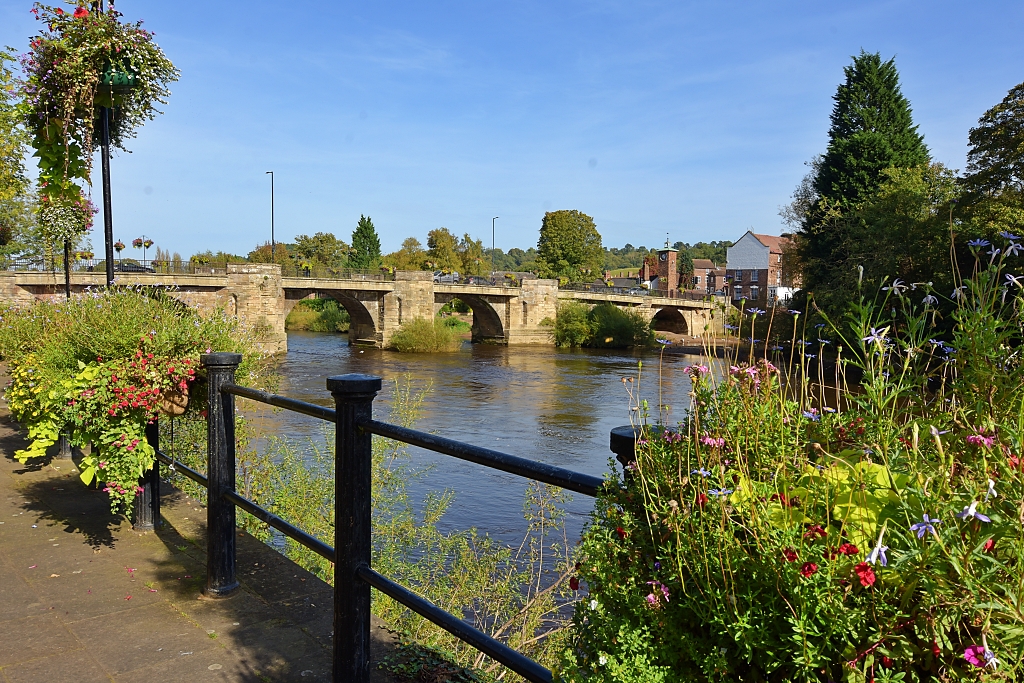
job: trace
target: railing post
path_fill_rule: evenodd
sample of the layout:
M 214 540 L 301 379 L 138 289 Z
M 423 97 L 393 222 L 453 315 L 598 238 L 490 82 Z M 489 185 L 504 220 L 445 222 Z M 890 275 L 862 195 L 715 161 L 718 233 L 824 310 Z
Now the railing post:
M 208 424 L 207 561 L 207 581 L 205 593 L 212 597 L 224 597 L 234 592 L 239 586 L 236 576 L 236 513 L 234 504 L 223 499 L 223 492 L 235 490 L 235 423 L 234 396 L 221 391 L 222 385 L 234 383 L 235 372 L 242 359 L 241 354 L 223 352 L 201 355 L 201 364 L 207 370 L 208 392 L 207 420 Z
M 327 387 L 335 398 L 336 412 L 335 501 L 335 555 L 334 599 L 333 679 L 337 683 L 368 683 L 370 679 L 370 585 L 356 576 L 356 569 L 362 565 L 369 566 L 371 561 L 371 496 L 372 436 L 356 427 L 360 422 L 372 419 L 372 401 L 382 386 L 381 377 L 359 374 L 347 374 L 327 378 Z
M 137 531 L 152 531 L 160 524 L 159 502 L 159 460 L 154 460 L 153 467 L 139 478 L 138 484 L 140 491 L 136 497 L 133 514 L 133 528 Z M 146 425 L 145 432 L 147 442 L 155 451 L 159 449 L 159 428 L 158 423 L 156 419 Z
M 635 453 L 635 449 L 636 441 L 640 434 L 640 428 L 629 425 L 617 427 L 612 429 L 610 435 L 610 450 L 616 455 L 616 459 L 622 464 L 625 479 L 629 479 L 631 475 L 629 465 L 635 462 L 636 458 Z

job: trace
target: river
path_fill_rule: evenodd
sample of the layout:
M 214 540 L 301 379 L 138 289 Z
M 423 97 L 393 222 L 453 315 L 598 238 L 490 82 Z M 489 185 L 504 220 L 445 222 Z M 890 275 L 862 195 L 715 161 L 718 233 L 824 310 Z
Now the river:
M 691 384 L 683 369 L 698 360 L 693 356 L 611 350 L 567 350 L 550 347 L 507 347 L 465 343 L 459 352 L 440 354 L 408 354 L 348 346 L 345 335 L 289 332 L 287 353 L 280 364 L 280 394 L 324 405 L 333 405 L 325 384 L 326 376 L 349 373 L 375 374 L 384 378 L 384 388 L 373 406 L 376 419 L 386 420 L 395 380 L 408 376 L 419 386 L 431 385 L 417 429 L 598 476 L 610 472 L 609 430 L 629 422 L 629 398 L 621 379 L 637 375 L 638 361 L 644 361 L 641 392 L 655 412 L 659 401 L 658 372 L 662 364 L 661 401 L 668 406 L 668 423 L 680 420 L 687 402 Z M 413 464 L 432 468 L 410 488 L 418 501 L 428 492 L 451 488 L 456 496 L 440 525 L 443 530 L 463 530 L 473 527 L 507 543 L 518 543 L 526 526 L 521 514 L 526 479 L 446 456 L 413 448 Z M 300 444 L 323 437 L 319 420 L 284 411 L 269 415 L 265 427 Z M 577 493 L 567 507 L 566 527 L 570 540 L 576 540 L 592 507 L 592 499 Z

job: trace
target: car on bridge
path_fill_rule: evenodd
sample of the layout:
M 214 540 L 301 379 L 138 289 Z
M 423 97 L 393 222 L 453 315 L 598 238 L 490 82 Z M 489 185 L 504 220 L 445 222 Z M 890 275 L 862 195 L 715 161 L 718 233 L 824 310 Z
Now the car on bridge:
M 460 280 L 460 276 L 459 272 L 445 273 L 441 271 L 435 271 L 433 274 L 433 282 L 440 284 L 457 284 Z

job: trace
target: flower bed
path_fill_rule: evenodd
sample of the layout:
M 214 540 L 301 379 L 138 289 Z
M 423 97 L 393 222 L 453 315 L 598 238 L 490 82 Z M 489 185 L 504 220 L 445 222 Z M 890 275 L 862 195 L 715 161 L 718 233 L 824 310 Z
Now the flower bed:
M 678 427 L 644 426 L 628 476 L 601 496 L 583 541 L 574 585 L 589 593 L 574 614 L 575 646 L 564 654 L 562 681 L 890 681 L 1016 680 L 1023 670 L 1024 620 L 1018 600 L 1024 585 L 1021 432 L 1024 421 L 1024 384 L 1020 359 L 1022 291 L 995 248 L 980 261 L 974 275 L 952 294 L 953 314 L 944 333 L 934 307 L 937 294 L 925 284 L 892 283 L 875 302 L 862 299 L 846 324 L 811 333 L 835 349 L 836 368 L 799 362 L 806 346 L 798 343 L 785 353 L 724 368 L 720 380 L 705 367 L 690 367 L 694 404 Z M 864 376 L 859 385 L 846 385 L 854 367 Z M 1004 253 L 1016 254 L 1018 237 L 1005 235 L 1011 246 Z
M 92 444 L 92 451 L 80 462 L 81 478 L 88 485 L 96 479 L 110 496 L 112 510 L 130 509 L 136 495 L 139 477 L 152 466 L 156 455 L 145 439 L 145 426 L 157 418 L 162 408 L 176 412 L 200 375 L 199 354 L 213 350 L 245 352 L 241 374 L 257 373 L 262 359 L 254 347 L 255 339 L 230 318 L 218 315 L 204 318 L 160 290 L 148 291 L 140 288 L 102 291 L 58 303 L 40 302 L 22 309 L 0 304 L 0 354 L 8 363 L 12 380 L 5 394 L 13 416 L 26 427 L 31 444 L 15 454 L 20 461 L 43 456 L 63 431 L 73 446 Z M 202 410 L 203 396 L 189 402 L 190 410 Z

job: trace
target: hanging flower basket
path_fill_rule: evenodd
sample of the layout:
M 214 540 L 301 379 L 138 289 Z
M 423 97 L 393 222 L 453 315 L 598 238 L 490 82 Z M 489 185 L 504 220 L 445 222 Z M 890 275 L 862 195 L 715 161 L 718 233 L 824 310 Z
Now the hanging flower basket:
M 119 66 L 115 68 L 113 65 L 107 65 L 100 77 L 98 88 L 101 92 L 106 92 L 114 94 L 126 94 L 132 90 L 137 84 L 138 78 L 138 74 L 131 70 Z
M 160 397 L 159 410 L 163 413 L 169 416 L 175 417 L 183 415 L 187 407 L 189 399 L 187 390 L 183 391 L 179 389 L 169 389 L 161 393 Z

